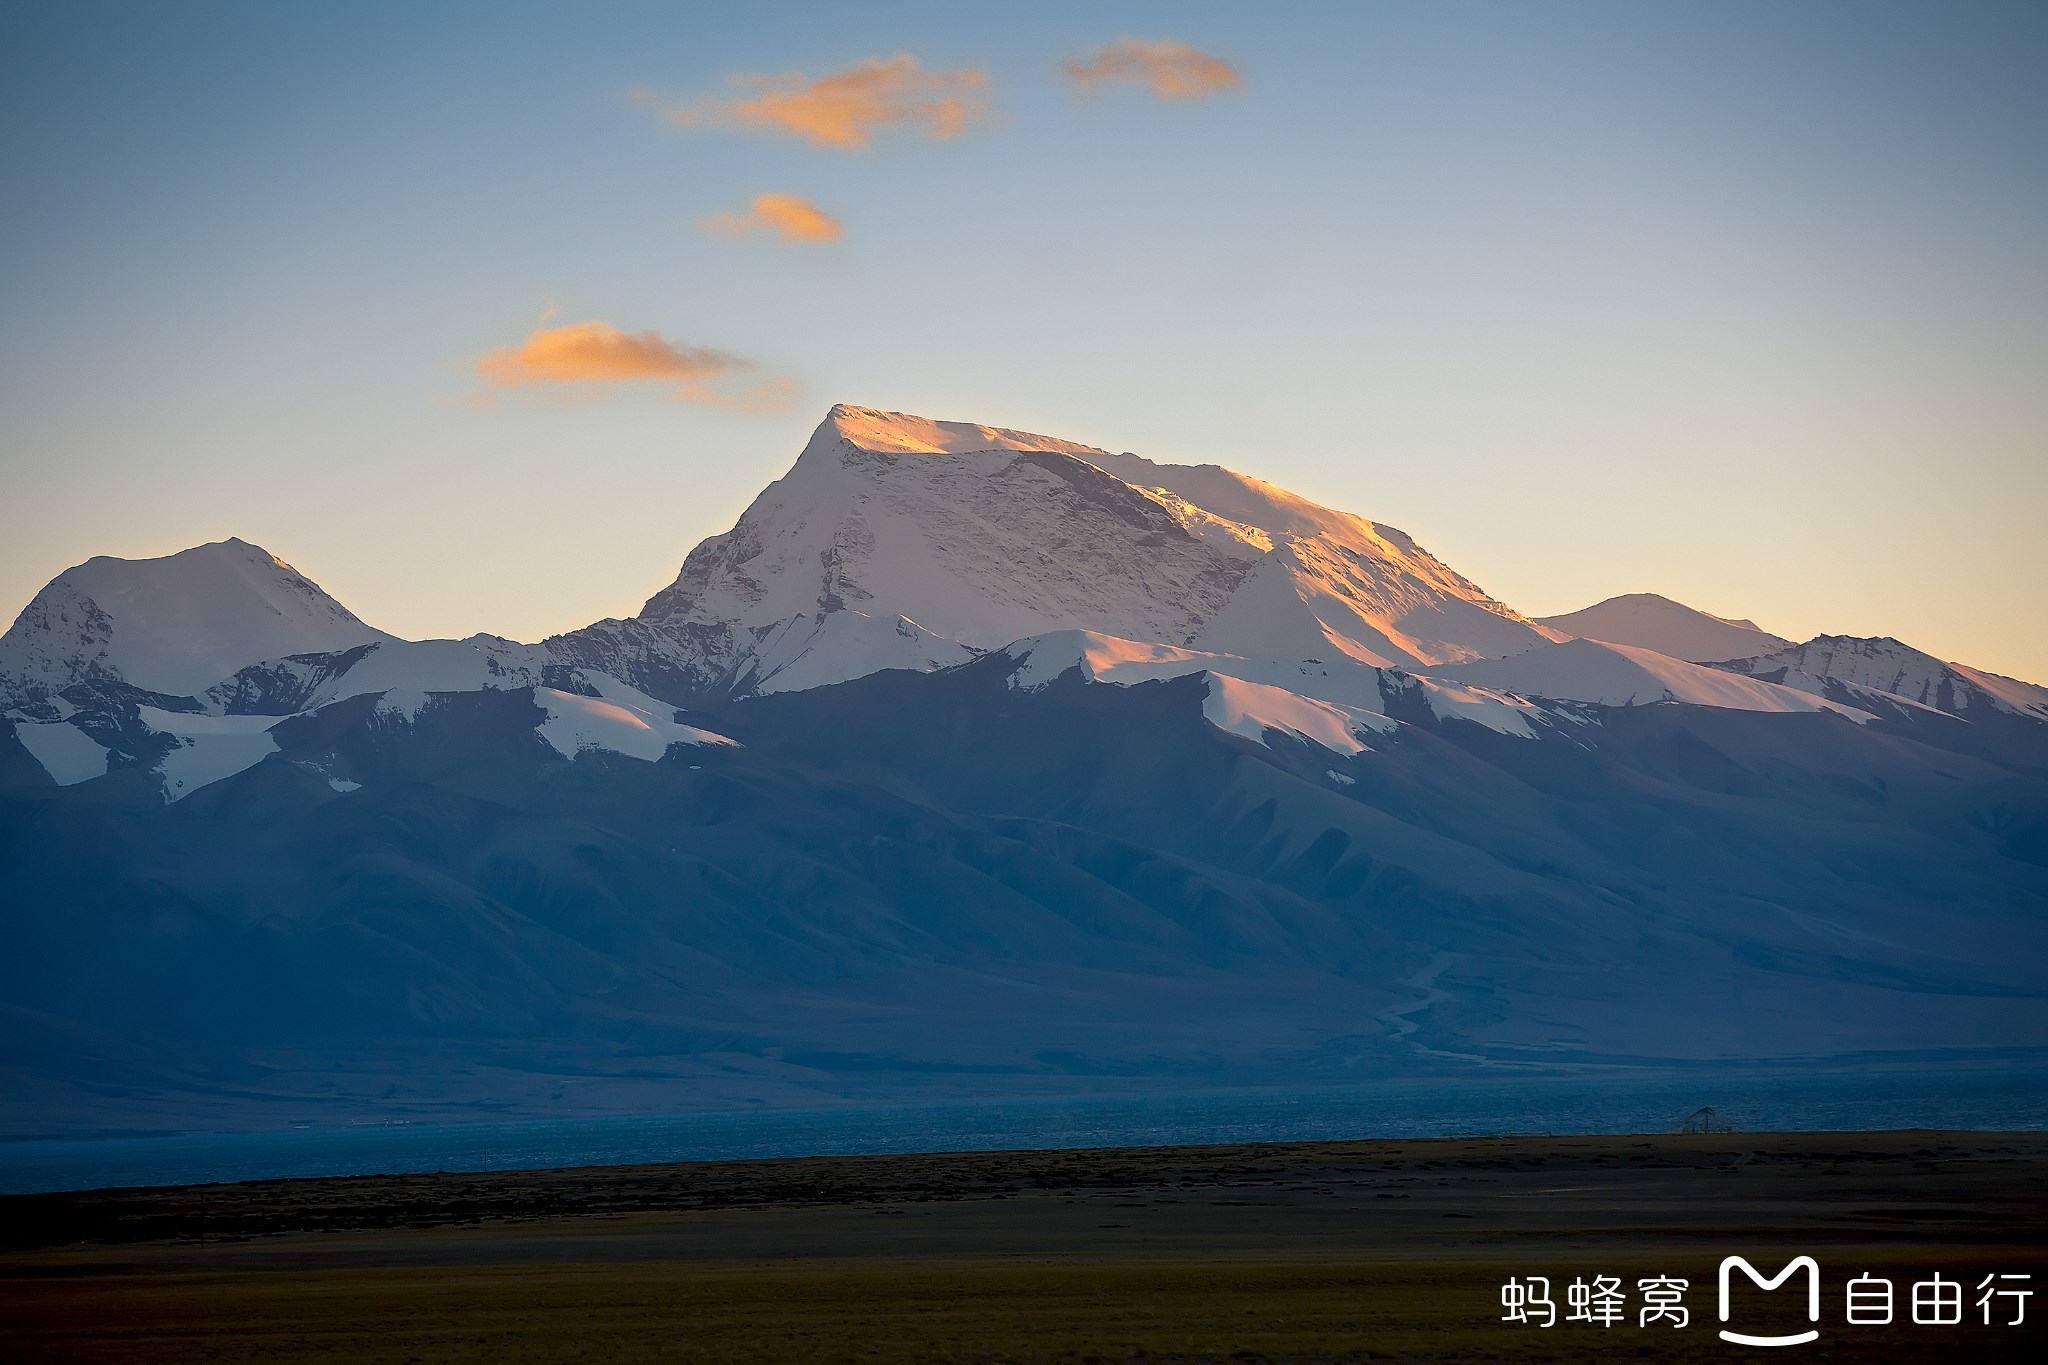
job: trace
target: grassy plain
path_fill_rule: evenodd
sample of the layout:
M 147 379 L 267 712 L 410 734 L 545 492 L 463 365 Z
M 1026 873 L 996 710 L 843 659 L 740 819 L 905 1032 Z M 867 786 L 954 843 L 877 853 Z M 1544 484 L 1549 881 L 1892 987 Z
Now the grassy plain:
M 2031 1273 L 2048 1290 L 2048 1134 L 1905 1133 L 1455 1140 L 852 1158 L 301 1181 L 5 1198 L 0 1210 L 0 1358 L 34 1361 L 297 1361 L 1118 1362 L 1648 1359 L 2039 1360 L 2048 1339 L 2048 1298 L 2038 1294 L 2023 1327 L 1982 1326 L 1973 1287 L 1988 1272 Z M 1791 1352 L 1728 1347 L 1715 1336 L 1715 1270 L 1723 1254 L 1742 1253 L 1768 1272 L 1803 1251 L 1823 1267 L 1823 1340 Z M 1906 1286 L 1938 1270 L 1970 1291 L 1962 1328 L 1844 1326 L 1842 1283 L 1866 1271 Z M 1517 1326 L 1500 1321 L 1503 1278 L 1547 1274 L 1560 1304 L 1573 1277 L 1619 1276 L 1630 1299 L 1626 1325 Z M 1688 1327 L 1638 1326 L 1636 1280 L 1658 1274 L 1688 1279 Z M 1785 1291 L 1741 1300 L 1747 1330 L 1791 1328 L 1797 1305 Z

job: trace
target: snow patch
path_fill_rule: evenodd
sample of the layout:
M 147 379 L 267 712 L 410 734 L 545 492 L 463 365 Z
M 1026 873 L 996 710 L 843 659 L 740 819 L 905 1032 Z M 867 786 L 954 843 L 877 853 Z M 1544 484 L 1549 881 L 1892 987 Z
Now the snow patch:
M 587 673 L 583 676 L 606 695 L 597 699 L 543 687 L 534 689 L 534 700 L 547 712 L 547 719 L 537 728 L 542 738 L 562 756 L 573 759 L 581 753 L 600 749 L 647 761 L 659 760 L 673 743 L 696 746 L 736 744 L 729 738 L 673 720 L 674 710 L 612 678 Z
M 60 721 L 52 723 L 18 722 L 14 727 L 16 736 L 59 786 L 73 785 L 106 774 L 110 752 L 72 724 Z
M 1473 723 L 1502 734 L 1520 738 L 1535 738 L 1537 734 L 1531 720 L 1548 720 L 1550 716 L 1525 698 L 1478 687 L 1467 686 L 1433 677 L 1410 675 L 1410 682 L 1419 689 L 1431 714 L 1441 720 L 1457 719 Z
M 1378 670 L 1334 651 L 1325 651 L 1329 658 L 1306 658 L 1288 662 L 1267 658 L 1253 658 L 1118 638 L 1089 631 L 1062 631 L 1018 641 L 1001 652 L 1019 662 L 1009 678 L 1009 686 L 1029 690 L 1045 685 L 1077 666 L 1087 680 L 1123 685 L 1206 672 L 1259 684 L 1346 707 L 1380 714 L 1386 729 L 1393 725 L 1384 718 L 1385 705 Z
M 266 716 L 214 716 L 167 712 L 154 707 L 138 707 L 141 720 L 151 731 L 172 737 L 176 743 L 155 766 L 163 777 L 166 802 L 175 802 L 190 793 L 255 765 L 278 749 L 269 731 L 279 718 Z
M 394 688 L 383 693 L 374 710 L 375 716 L 399 719 L 409 723 L 416 721 L 420 713 L 433 699 L 431 695 L 424 691 L 401 688 Z
M 813 616 L 796 617 L 765 633 L 756 649 L 756 690 L 762 694 L 802 690 L 894 668 L 924 672 L 973 660 L 978 651 L 937 634 L 902 616 L 889 621 L 860 611 L 846 610 L 828 614 L 820 621 Z
M 1033 637 L 1010 645 L 1002 652 L 1018 662 L 1008 679 L 1009 687 L 1035 691 L 1078 666 L 1087 680 L 1125 684 L 1199 673 L 1223 657 L 1172 646 L 1129 640 L 1088 631 L 1061 631 Z
M 1347 663 L 1333 669 L 1315 660 L 1286 665 L 1119 638 L 1086 631 L 1065 631 L 1019 641 L 1002 652 L 1017 663 L 1007 680 L 1010 687 L 1036 691 L 1076 668 L 1087 681 L 1123 686 L 1200 674 L 1208 679 L 1203 716 L 1221 729 L 1261 742 L 1269 728 L 1301 736 L 1336 752 L 1353 754 L 1369 750 L 1361 735 L 1394 731 L 1399 723 L 1384 715 L 1377 671 Z M 1367 702 L 1362 706 L 1306 695 L 1305 688 L 1317 686 Z
M 1227 732 L 1265 743 L 1268 729 L 1290 733 L 1340 754 L 1357 754 L 1370 750 L 1362 735 L 1392 728 L 1394 723 L 1384 716 L 1303 697 L 1279 688 L 1211 674 L 1203 714 L 1210 723 Z
M 1680 660 L 1646 649 L 1581 639 L 1534 649 L 1519 655 L 1432 670 L 1432 675 L 1526 697 L 1540 697 L 1622 707 L 1675 702 L 1742 711 L 1785 713 L 1831 711 L 1863 724 L 1875 719 L 1868 713 L 1795 689 Z

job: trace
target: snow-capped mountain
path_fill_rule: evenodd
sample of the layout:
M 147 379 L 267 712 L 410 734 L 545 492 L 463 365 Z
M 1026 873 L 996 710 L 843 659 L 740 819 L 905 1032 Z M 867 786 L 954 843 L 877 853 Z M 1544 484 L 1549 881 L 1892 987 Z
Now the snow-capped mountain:
M 1967 719 L 1989 716 L 2012 716 L 2048 721 L 2048 688 L 1939 659 L 1889 637 L 1823 636 L 1756 657 L 1735 659 L 1718 664 L 1718 668 L 1825 695 L 1831 687 L 1865 690 Z
M 1398 532 L 1216 466 L 1180 467 L 1016 431 L 841 407 L 729 532 L 706 540 L 641 614 L 545 640 L 397 640 L 371 628 L 265 552 L 232 540 L 156 561 L 95 560 L 53 581 L 0 644 L 0 1008 L 27 1040 L 0 1059 L 0 1134 L 187 1122 L 195 1102 L 238 1121 L 390 1112 L 395 1067 L 441 1118 L 579 1106 L 637 1113 L 684 1103 L 822 1102 L 1115 1084 L 1307 1084 L 1421 1070 L 1925 1053 L 1932 1061 L 2048 1045 L 2048 692 L 1881 641 L 1824 637 L 1802 646 L 1653 597 L 1624 598 L 1545 624 L 1520 617 Z M 126 1088 L 107 1077 L 105 1039 L 141 1060 Z
M 154 561 L 93 560 L 54 579 L 0 643 L 0 682 L 22 743 L 54 782 L 71 784 L 129 767 L 158 775 L 169 800 L 263 760 L 272 723 L 373 694 L 383 714 L 410 720 L 434 699 L 478 692 L 601 698 L 620 688 L 661 710 L 799 691 L 892 670 L 950 671 L 999 654 L 1014 686 L 1030 688 L 1075 669 L 1090 683 L 1122 686 L 1202 675 L 1212 724 L 1244 736 L 1364 736 L 1404 722 L 1465 722 L 1519 738 L 1593 722 L 1586 709 L 1670 703 L 1766 713 L 1827 711 L 1861 724 L 1911 708 L 2048 718 L 2048 691 L 1935 660 L 1890 641 L 1819 640 L 1805 646 L 1644 593 L 1539 623 L 1520 617 L 1393 528 L 1321 506 L 1221 466 L 1177 466 L 1022 431 L 835 406 L 790 471 L 763 491 L 731 531 L 704 541 L 640 614 L 529 645 L 493 636 L 404 642 L 373 629 L 268 552 L 235 539 Z M 682 719 L 672 711 L 627 746 L 637 752 Z M 1689 661 L 1746 649 L 1745 658 L 1710 669 Z
M 885 668 L 939 668 L 1033 635 L 1075 629 L 1208 651 L 1296 661 L 1344 657 L 1370 665 L 1413 667 L 1513 652 L 1554 638 L 1443 565 L 1402 532 L 1313 504 L 1263 482 L 1219 468 L 1166 466 L 1043 435 L 844 406 L 834 407 L 791 470 L 762 493 L 734 527 L 693 550 L 675 583 L 652 598 L 634 621 L 604 623 L 548 642 L 564 661 L 612 671 L 649 687 L 764 693 L 808 688 Z
M 1717 617 L 1651 592 L 1621 595 L 1565 615 L 1537 618 L 1537 623 L 1564 635 L 1650 650 L 1683 661 L 1706 663 L 1756 656 L 1788 647 L 1792 642 L 1762 630 L 1749 620 Z
M 236 538 L 153 559 L 132 560 L 101 556 L 65 571 L 40 591 L 0 640 L 0 708 L 37 702 L 80 681 L 117 683 L 173 697 L 193 695 L 255 660 L 287 655 L 340 650 L 394 638 L 366 624 L 305 576 L 265 550 Z

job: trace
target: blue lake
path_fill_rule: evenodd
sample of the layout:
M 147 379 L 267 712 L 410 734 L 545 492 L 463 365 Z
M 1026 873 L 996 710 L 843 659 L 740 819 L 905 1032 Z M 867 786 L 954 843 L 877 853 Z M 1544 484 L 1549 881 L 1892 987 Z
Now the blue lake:
M 1738 1130 L 2048 1129 L 2048 1073 L 1930 1072 L 1407 1080 L 1307 1091 L 1238 1091 L 904 1105 L 872 1105 L 453 1123 L 400 1123 L 242 1133 L 0 1142 L 0 1193 L 315 1176 L 505 1169 L 815 1155 L 1523 1134 L 1619 1134 L 1675 1131 L 1684 1116 L 1705 1103 Z

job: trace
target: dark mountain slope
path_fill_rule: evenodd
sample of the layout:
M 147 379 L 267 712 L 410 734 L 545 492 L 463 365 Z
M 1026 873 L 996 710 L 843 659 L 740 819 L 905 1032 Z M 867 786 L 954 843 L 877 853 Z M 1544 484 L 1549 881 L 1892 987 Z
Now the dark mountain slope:
M 1272 731 L 1260 745 L 1205 723 L 1203 676 L 1117 688 L 1069 676 L 1036 691 L 1013 688 L 995 658 L 945 674 L 892 673 L 736 703 L 703 720 L 741 746 L 674 747 L 655 764 L 601 752 L 566 761 L 534 732 L 542 713 L 526 691 L 450 695 L 406 721 L 361 698 L 283 724 L 277 755 L 169 806 L 122 773 L 74 788 L 41 787 L 0 737 L 0 850 L 12 901 L 0 929 L 0 1003 L 13 1019 L 11 1130 L 213 1113 L 233 1117 L 544 1108 L 558 1096 L 587 1110 L 1122 1083 L 1302 1082 L 1449 1066 L 1964 1052 L 2048 1046 L 2048 807 L 2038 775 L 1932 745 L 1908 727 L 1677 706 L 1596 709 L 1533 740 L 1422 718 L 1346 757 Z

